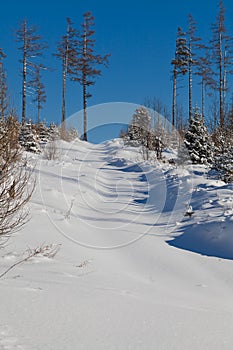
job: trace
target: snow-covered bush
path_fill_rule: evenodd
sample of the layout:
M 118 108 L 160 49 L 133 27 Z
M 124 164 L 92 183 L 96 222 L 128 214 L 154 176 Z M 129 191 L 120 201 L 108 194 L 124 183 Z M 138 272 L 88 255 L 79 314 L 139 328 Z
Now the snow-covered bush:
M 18 142 L 19 134 L 19 124 L 15 117 L 10 116 L 2 123 L 0 133 L 0 236 L 6 236 L 19 228 L 27 221 L 28 213 L 25 207 L 31 196 L 34 188 L 34 181 L 32 181 L 30 186 L 31 174 L 23 165 L 21 157 L 21 149 Z
M 58 147 L 58 142 L 57 140 L 53 140 L 49 142 L 45 145 L 45 146 L 43 154 L 43 157 L 48 160 L 58 160 L 60 158 L 61 154 L 60 149 Z

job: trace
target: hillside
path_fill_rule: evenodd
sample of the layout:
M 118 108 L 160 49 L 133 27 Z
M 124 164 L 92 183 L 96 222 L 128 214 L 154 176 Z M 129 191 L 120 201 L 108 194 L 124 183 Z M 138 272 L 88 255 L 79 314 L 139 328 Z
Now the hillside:
M 207 169 L 203 166 L 177 168 L 164 162 L 144 163 L 135 148 L 126 148 L 118 139 L 99 145 L 94 145 L 76 140 L 73 144 L 61 142 L 59 160 L 49 161 L 38 155 L 31 157 L 28 163 L 34 165 L 37 178 L 37 187 L 30 204 L 31 219 L 24 228 L 12 236 L 0 253 L 1 273 L 38 247 L 43 248 L 40 254 L 17 266 L 0 279 L 1 316 L 0 327 L 0 349 L 43 350 L 103 350 L 141 349 L 146 350 L 207 350 L 231 350 L 233 341 L 232 329 L 233 317 L 233 271 L 232 267 L 233 253 L 233 187 L 209 178 Z M 184 216 L 190 204 L 193 209 L 193 216 Z

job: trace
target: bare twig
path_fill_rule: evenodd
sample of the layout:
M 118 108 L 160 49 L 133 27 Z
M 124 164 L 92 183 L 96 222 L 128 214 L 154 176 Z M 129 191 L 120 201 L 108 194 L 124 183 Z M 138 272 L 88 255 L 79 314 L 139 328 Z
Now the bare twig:
M 7 236 L 18 229 L 27 222 L 28 214 L 28 210 L 26 209 L 26 205 L 29 201 L 35 188 L 35 179 L 31 178 L 33 173 L 23 166 L 21 150 L 18 143 L 19 127 L 17 121 L 14 117 L 10 116 L 0 126 L 0 236 Z
M 45 257 L 52 258 L 57 254 L 60 249 L 61 244 L 57 245 L 52 244 L 48 245 L 43 245 L 34 249 L 29 248 L 26 252 L 27 254 L 27 256 L 18 261 L 12 265 L 6 270 L 1 274 L 0 273 L 0 278 L 1 278 L 7 274 L 10 271 L 17 266 L 23 263 L 36 256 L 41 255 Z

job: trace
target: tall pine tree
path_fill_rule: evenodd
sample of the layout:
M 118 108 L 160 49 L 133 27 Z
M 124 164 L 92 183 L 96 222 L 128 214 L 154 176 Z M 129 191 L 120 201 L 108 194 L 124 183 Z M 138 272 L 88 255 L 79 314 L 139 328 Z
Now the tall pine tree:
M 189 120 L 190 122 L 192 118 L 193 104 L 193 69 L 197 64 L 197 55 L 196 51 L 199 47 L 200 38 L 196 36 L 197 26 L 196 28 L 196 23 L 192 15 L 190 14 L 189 13 L 188 20 L 188 33 L 187 31 L 188 37 L 188 42 L 189 54 L 188 65 L 189 85 Z
M 46 101 L 46 95 L 45 86 L 43 82 L 42 81 L 42 76 L 41 72 L 44 68 L 45 69 L 43 65 L 38 65 L 34 67 L 34 70 L 32 78 L 29 83 L 33 90 L 34 95 L 33 100 L 34 103 L 35 101 L 37 108 L 37 123 L 38 125 L 41 121 L 41 111 L 43 107 L 43 105 Z
M 182 31 L 182 28 L 178 27 L 177 33 L 176 44 L 175 57 L 172 61 L 171 63 L 173 66 L 173 88 L 172 109 L 172 126 L 175 127 L 177 108 L 177 80 L 179 76 L 183 76 L 187 74 L 188 72 L 189 63 L 190 57 L 190 53 L 189 48 L 187 42 L 186 35 L 187 34 Z
M 227 33 L 225 25 L 225 9 L 223 4 L 223 0 L 219 0 L 219 12 L 217 16 L 216 21 L 212 26 L 212 30 L 213 36 L 210 42 L 210 46 L 212 54 L 211 58 L 217 70 L 215 84 L 213 87 L 218 91 L 219 99 L 219 120 L 220 128 L 224 129 L 225 119 L 225 100 L 227 88 L 227 72 L 232 74 L 233 72 L 230 68 L 232 60 L 232 52 L 231 48 L 232 44 L 232 39 Z
M 66 18 L 67 25 L 66 34 L 62 36 L 61 40 L 57 46 L 57 51 L 55 55 L 57 58 L 61 60 L 62 64 L 62 115 L 61 119 L 62 127 L 62 138 L 65 134 L 66 126 L 65 124 L 66 120 L 66 99 L 67 83 L 67 79 L 68 75 L 72 73 L 71 67 L 76 63 L 74 63 L 76 59 L 77 53 L 77 47 L 78 43 L 77 38 L 78 34 L 77 30 L 73 26 L 73 24 L 70 18 Z
M 29 84 L 28 80 L 28 76 L 33 69 L 38 65 L 37 58 L 42 56 L 42 52 L 47 46 L 42 40 L 41 36 L 37 34 L 37 28 L 29 26 L 26 19 L 20 23 L 18 30 L 16 32 L 16 40 L 21 44 L 18 48 L 21 53 L 20 63 L 22 64 L 22 124 L 26 123 L 26 113 L 27 95 Z
M 95 53 L 95 44 L 96 40 L 94 38 L 95 31 L 93 30 L 94 24 L 94 18 L 90 12 L 86 12 L 83 16 L 84 21 L 83 21 L 81 34 L 78 39 L 78 46 L 76 52 L 76 60 L 73 61 L 72 73 L 72 79 L 79 82 L 82 87 L 83 93 L 83 128 L 84 126 L 83 135 L 83 140 L 87 141 L 87 101 L 92 95 L 87 91 L 88 87 L 95 85 L 96 78 L 102 74 L 102 71 L 98 67 L 101 65 L 107 66 L 110 53 L 103 56 Z

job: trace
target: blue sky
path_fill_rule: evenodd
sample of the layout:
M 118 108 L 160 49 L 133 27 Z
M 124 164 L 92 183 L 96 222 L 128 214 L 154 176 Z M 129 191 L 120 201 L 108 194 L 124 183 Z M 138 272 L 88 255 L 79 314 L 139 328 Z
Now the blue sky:
M 4 10 L 0 14 L 0 45 L 7 54 L 6 65 L 8 76 L 9 88 L 14 105 L 20 113 L 20 99 L 21 81 L 19 73 L 20 68 L 17 44 L 14 40 L 14 31 L 22 19 L 27 18 L 30 24 L 38 26 L 38 31 L 48 42 L 49 48 L 45 54 L 45 63 L 52 68 L 53 72 L 47 72 L 44 77 L 47 90 L 47 103 L 41 115 L 50 121 L 59 122 L 61 113 L 61 71 L 60 62 L 50 54 L 55 52 L 56 44 L 65 31 L 65 20 L 68 16 L 79 26 L 84 12 L 90 10 L 96 18 L 96 47 L 99 54 L 111 53 L 109 69 L 103 69 L 103 75 L 97 81 L 95 86 L 89 91 L 94 95 L 89 101 L 89 106 L 97 104 L 112 102 L 126 102 L 138 104 L 142 104 L 147 96 L 160 98 L 171 110 L 171 95 L 172 87 L 170 62 L 174 55 L 176 32 L 178 25 L 186 29 L 188 13 L 192 13 L 198 23 L 200 36 L 208 38 L 210 25 L 216 18 L 218 0 L 199 1 L 173 0 L 116 1 L 96 0 L 62 0 L 55 2 L 47 0 L 33 1 L 22 0 L 4 2 Z M 80 87 L 76 84 L 69 82 L 67 98 L 67 115 L 71 115 L 82 108 L 82 99 Z M 233 4 L 231 0 L 225 0 L 224 4 L 227 9 L 228 28 L 232 30 L 230 20 L 233 15 Z M 197 92 L 193 99 L 200 100 Z M 32 114 L 30 105 L 28 113 Z

